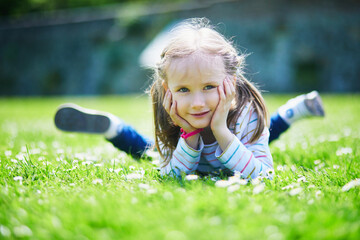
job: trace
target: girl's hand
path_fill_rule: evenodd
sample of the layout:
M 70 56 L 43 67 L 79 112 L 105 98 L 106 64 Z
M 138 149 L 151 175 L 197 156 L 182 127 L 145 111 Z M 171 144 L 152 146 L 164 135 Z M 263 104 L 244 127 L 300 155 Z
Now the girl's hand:
M 230 77 L 226 77 L 223 82 L 223 85 L 218 86 L 219 100 L 219 102 L 215 111 L 212 117 L 211 124 L 211 128 L 214 134 L 215 135 L 216 135 L 227 129 L 227 119 L 230 108 L 236 92 L 234 84 L 230 79 Z
M 178 115 L 177 110 L 177 103 L 175 100 L 173 103 L 172 99 L 172 95 L 170 90 L 168 89 L 166 92 L 163 102 L 163 106 L 164 108 L 170 116 L 175 126 L 179 126 L 185 130 L 188 133 L 196 130 L 196 128 L 192 127 L 187 121 Z

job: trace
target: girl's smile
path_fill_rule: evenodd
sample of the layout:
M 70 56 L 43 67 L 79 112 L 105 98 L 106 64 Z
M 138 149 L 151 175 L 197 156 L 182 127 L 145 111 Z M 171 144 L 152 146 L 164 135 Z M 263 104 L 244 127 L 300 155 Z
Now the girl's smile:
M 196 53 L 182 58 L 174 59 L 170 65 L 167 72 L 167 83 L 165 83 L 172 93 L 172 100 L 177 102 L 177 112 L 179 116 L 186 120 L 189 124 L 195 128 L 204 128 L 210 125 L 213 114 L 215 111 L 219 101 L 219 96 L 217 87 L 223 84 L 223 81 L 226 75 L 222 59 L 220 57 L 202 53 Z
M 206 112 L 198 113 L 191 114 L 192 116 L 200 118 L 203 117 L 211 111 L 204 111 Z

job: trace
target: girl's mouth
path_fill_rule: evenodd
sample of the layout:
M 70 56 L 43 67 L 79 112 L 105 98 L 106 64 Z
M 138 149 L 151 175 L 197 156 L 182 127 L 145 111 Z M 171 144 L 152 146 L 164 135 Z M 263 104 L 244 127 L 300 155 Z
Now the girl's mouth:
M 210 112 L 208 111 L 203 112 L 194 114 L 191 114 L 193 117 L 200 118 L 204 116 L 208 113 Z

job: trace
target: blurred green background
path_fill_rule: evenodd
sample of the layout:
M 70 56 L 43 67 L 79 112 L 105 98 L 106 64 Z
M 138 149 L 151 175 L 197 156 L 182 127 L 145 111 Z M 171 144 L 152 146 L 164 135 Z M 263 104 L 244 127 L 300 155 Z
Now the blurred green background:
M 29 95 L 86 95 L 115 94 L 143 92 L 149 86 L 151 70 L 142 67 L 138 60 L 151 41 L 162 31 L 180 20 L 193 17 L 208 17 L 222 34 L 234 41 L 240 52 L 248 54 L 246 70 L 248 78 L 259 84 L 261 89 L 271 92 L 306 92 L 314 89 L 324 92 L 358 92 L 360 88 L 360 2 L 352 0 L 320 0 L 316 1 L 304 0 L 287 1 L 283 0 L 268 1 L 262 0 L 181 0 L 171 1 L 159 0 L 155 1 L 145 0 L 119 1 L 111 0 L 1 0 L 0 8 L 0 96 Z

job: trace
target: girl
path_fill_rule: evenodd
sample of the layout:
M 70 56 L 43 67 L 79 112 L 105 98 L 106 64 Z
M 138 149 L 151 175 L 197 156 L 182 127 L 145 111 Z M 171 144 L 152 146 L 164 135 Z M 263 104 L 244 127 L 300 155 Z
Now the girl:
M 231 174 L 236 171 L 241 173 L 243 178 L 256 178 L 261 172 L 265 175 L 267 170 L 273 170 L 273 162 L 268 144 L 269 140 L 273 140 L 286 130 L 293 121 L 311 115 L 324 116 L 321 100 L 316 92 L 298 97 L 290 101 L 279 109 L 278 113 L 271 118 L 270 126 L 274 133 L 269 134 L 267 109 L 260 93 L 243 75 L 244 55 L 239 54 L 229 41 L 211 27 L 206 19 L 192 19 L 182 23 L 172 31 L 172 38 L 161 54 L 161 60 L 155 70 L 154 80 L 150 90 L 153 106 L 155 129 L 155 142 L 143 137 L 132 128 L 111 114 L 97 112 L 81 108 L 75 105 L 62 105 L 58 110 L 55 117 L 55 124 L 60 130 L 93 133 L 102 133 L 117 147 L 137 157 L 141 156 L 147 148 L 154 145 L 159 152 L 162 160 L 161 175 L 168 174 L 178 176 L 183 172 L 187 174 L 196 172 L 202 174 L 222 171 Z

